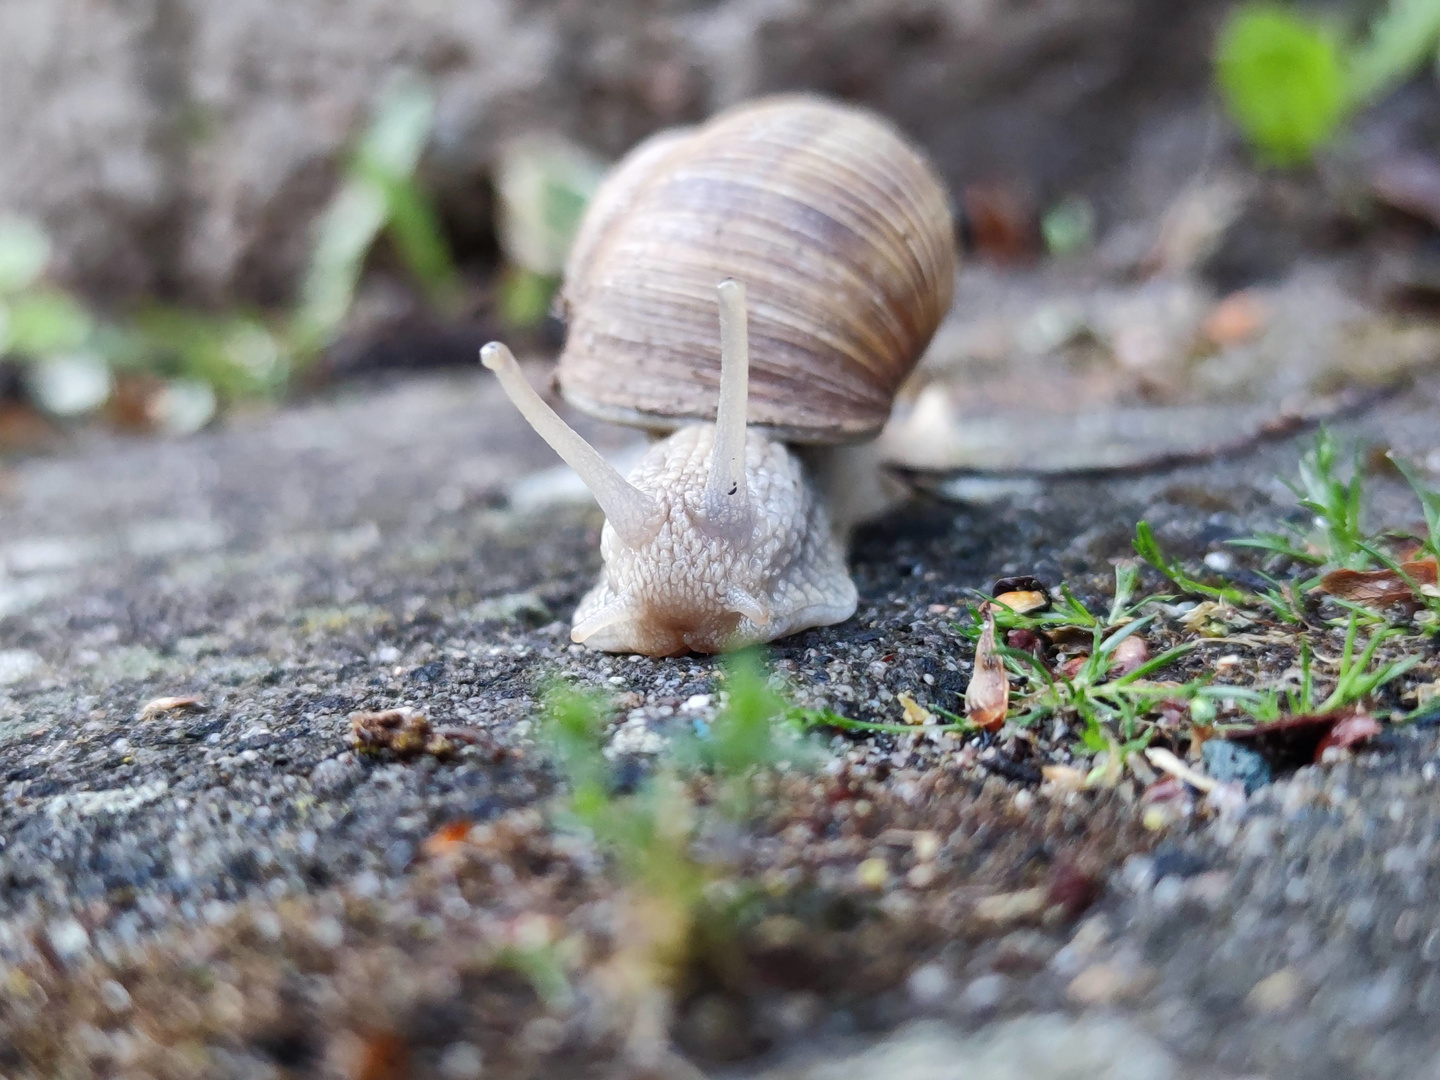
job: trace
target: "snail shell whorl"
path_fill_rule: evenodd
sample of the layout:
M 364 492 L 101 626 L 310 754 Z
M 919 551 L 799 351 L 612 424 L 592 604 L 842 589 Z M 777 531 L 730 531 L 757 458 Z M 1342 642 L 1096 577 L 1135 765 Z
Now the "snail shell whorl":
M 736 108 L 689 132 L 663 132 L 637 147 L 607 178 L 586 215 L 567 267 L 561 302 L 570 322 L 558 374 L 561 392 L 575 406 L 607 419 L 665 430 L 689 420 L 714 418 L 719 384 L 719 339 L 715 308 L 715 282 L 733 276 L 748 287 L 751 354 L 749 420 L 792 442 L 833 443 L 868 438 L 885 424 L 896 389 L 918 360 L 951 302 L 956 259 L 948 197 L 930 164 L 886 122 L 865 111 L 803 96 L 786 96 Z

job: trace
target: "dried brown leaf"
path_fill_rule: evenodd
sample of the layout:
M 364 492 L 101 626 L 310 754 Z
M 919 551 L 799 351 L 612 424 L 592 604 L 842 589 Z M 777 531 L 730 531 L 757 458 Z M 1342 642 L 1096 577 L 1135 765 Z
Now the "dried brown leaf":
M 1252 290 L 1242 290 L 1231 294 L 1220 301 L 1202 325 L 1202 333 L 1213 345 L 1222 348 L 1241 344 L 1253 338 L 1263 330 L 1270 317 L 1270 305 Z
M 442 859 L 455 855 L 461 850 L 470 835 L 473 825 L 469 820 L 457 819 L 443 824 L 424 841 L 422 848 L 426 856 Z
M 146 703 L 139 712 L 138 719 L 143 721 L 152 719 L 163 713 L 185 710 L 204 710 L 206 706 L 200 697 L 192 695 L 172 696 L 155 698 Z
M 984 730 L 996 730 L 1004 723 L 1008 710 L 1009 691 L 1008 674 L 996 647 L 994 610 L 989 603 L 983 603 L 980 609 L 983 622 L 982 631 L 976 647 L 973 673 L 965 694 L 966 714 L 969 719 Z
M 1321 579 L 1320 588 L 1331 595 L 1356 603 L 1382 606 L 1415 598 L 1415 591 L 1400 573 L 1388 568 L 1374 571 L 1359 571 L 1340 569 L 1328 573 Z M 1402 563 L 1401 569 L 1417 586 L 1437 584 L 1437 564 L 1435 559 L 1428 558 Z
M 423 753 L 438 757 L 448 756 L 455 751 L 454 743 L 447 733 L 435 731 L 424 713 L 415 708 L 402 707 L 378 712 L 355 712 L 349 717 L 352 748 L 362 753 L 377 754 L 387 750 L 402 758 L 410 758 Z
M 1290 715 L 1268 723 L 1228 729 L 1224 733 L 1225 738 L 1249 746 L 1262 754 L 1276 768 L 1294 767 L 1317 761 L 1322 751 L 1321 744 L 1337 725 L 1355 716 L 1357 711 L 1352 708 L 1323 713 Z

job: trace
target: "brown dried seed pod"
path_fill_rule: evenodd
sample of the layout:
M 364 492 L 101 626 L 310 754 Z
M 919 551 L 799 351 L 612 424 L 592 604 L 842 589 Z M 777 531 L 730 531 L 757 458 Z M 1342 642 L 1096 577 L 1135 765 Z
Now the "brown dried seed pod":
M 732 276 L 748 288 L 750 347 L 749 420 L 788 442 L 825 444 L 859 440 L 876 434 L 889 416 L 893 395 L 924 350 L 951 301 L 956 259 L 948 197 L 933 169 L 890 124 L 869 112 L 805 96 L 783 96 L 738 107 L 691 131 L 662 133 L 634 149 L 607 178 L 586 216 L 567 266 L 561 304 L 570 324 L 557 378 L 565 399 L 595 416 L 658 430 L 715 417 L 721 368 L 714 293 L 716 281 Z

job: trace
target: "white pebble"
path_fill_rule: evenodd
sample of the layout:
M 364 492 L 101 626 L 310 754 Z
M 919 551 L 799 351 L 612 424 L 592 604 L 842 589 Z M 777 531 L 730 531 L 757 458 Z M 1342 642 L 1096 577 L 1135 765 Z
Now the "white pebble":
M 131 1007 L 131 998 L 125 987 L 115 980 L 107 980 L 100 986 L 100 996 L 106 1007 L 113 1013 L 124 1013 L 129 1011 Z
M 90 939 L 85 927 L 73 918 L 66 918 L 51 923 L 48 929 L 48 935 L 51 946 L 63 959 L 69 960 L 84 952 L 90 944 Z
M 446 1080 L 480 1080 L 483 1068 L 483 1059 L 480 1049 L 470 1042 L 458 1042 L 449 1045 L 443 1052 L 438 1064 L 438 1073 Z
M 952 982 L 950 975 L 943 966 L 937 963 L 929 963 L 915 969 L 907 979 L 906 986 L 910 997 L 917 1005 L 929 1007 L 941 1004 L 950 994 Z
M 998 1007 L 1004 1000 L 1009 982 L 1006 976 L 996 973 L 990 973 L 976 978 L 966 987 L 961 996 L 961 1004 L 968 1011 L 975 1013 L 989 1012 Z

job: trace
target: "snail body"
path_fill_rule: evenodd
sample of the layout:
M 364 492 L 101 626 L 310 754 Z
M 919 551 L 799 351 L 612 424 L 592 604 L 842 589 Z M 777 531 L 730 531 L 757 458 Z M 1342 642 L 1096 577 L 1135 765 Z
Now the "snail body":
M 488 344 L 481 355 L 525 416 L 591 488 L 607 517 L 600 544 L 605 571 L 576 611 L 571 638 L 602 650 L 660 655 L 733 649 L 848 619 L 858 602 L 844 559 L 851 512 L 836 501 L 837 516 L 792 445 L 835 448 L 872 438 L 885 423 L 895 391 L 920 357 L 949 305 L 955 270 L 953 231 L 945 190 L 926 161 L 889 124 L 866 112 L 811 97 L 780 97 L 737 108 L 692 131 L 663 132 L 637 147 L 607 178 L 587 212 L 568 262 L 559 304 L 569 327 L 556 378 L 565 400 L 594 416 L 668 433 L 624 478 L 554 414 L 525 382 L 504 345 Z

